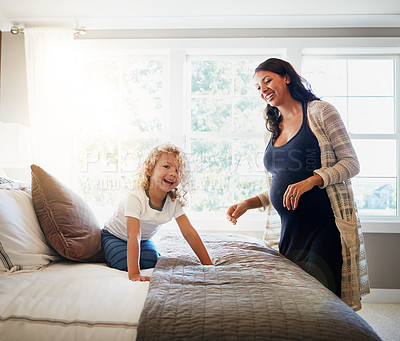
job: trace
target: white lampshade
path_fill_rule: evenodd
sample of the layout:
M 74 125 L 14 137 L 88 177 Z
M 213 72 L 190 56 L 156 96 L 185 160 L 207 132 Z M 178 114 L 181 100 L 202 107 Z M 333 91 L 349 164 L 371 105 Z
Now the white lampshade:
M 31 163 L 32 159 L 32 155 L 30 139 L 29 128 L 20 124 L 14 123 L 0 123 L 0 169 L 12 169 L 28 167 Z

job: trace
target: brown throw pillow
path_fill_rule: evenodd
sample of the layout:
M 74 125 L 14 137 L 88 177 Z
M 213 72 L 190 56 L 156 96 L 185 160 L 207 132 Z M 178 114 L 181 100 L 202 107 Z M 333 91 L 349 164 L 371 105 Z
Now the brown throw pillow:
M 31 185 L 33 205 L 41 227 L 48 241 L 55 250 L 61 255 L 67 259 L 84 262 L 104 262 L 103 253 L 101 247 L 101 230 L 97 220 L 90 208 L 79 195 L 64 185 L 54 177 L 36 165 L 31 165 L 32 185 Z

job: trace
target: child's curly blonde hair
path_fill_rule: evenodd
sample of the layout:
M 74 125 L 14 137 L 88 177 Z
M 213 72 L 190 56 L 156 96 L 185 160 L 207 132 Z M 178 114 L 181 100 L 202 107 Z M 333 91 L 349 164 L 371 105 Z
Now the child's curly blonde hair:
M 185 197 L 187 193 L 187 189 L 190 183 L 190 171 L 188 162 L 184 152 L 181 149 L 170 143 L 164 143 L 153 148 L 148 155 L 142 164 L 140 169 L 137 174 L 137 184 L 144 190 L 149 189 L 150 183 L 150 175 L 147 175 L 152 172 L 156 164 L 160 160 L 162 153 L 169 153 L 175 155 L 177 161 L 180 180 L 180 184 L 175 188 L 168 192 L 168 194 L 173 202 L 176 198 L 183 207 L 187 202 L 187 198 Z

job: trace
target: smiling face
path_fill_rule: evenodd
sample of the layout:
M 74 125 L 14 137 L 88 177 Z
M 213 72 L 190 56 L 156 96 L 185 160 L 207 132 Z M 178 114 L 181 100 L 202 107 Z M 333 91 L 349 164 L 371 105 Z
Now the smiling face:
M 278 107 L 291 97 L 289 90 L 287 86 L 290 82 L 290 79 L 288 75 L 282 76 L 278 74 L 268 71 L 257 71 L 254 76 L 254 80 L 256 88 L 259 92 L 262 99 L 272 106 Z
M 149 171 L 150 179 L 150 189 L 160 191 L 166 194 L 167 193 L 178 186 L 180 181 L 179 164 L 174 153 L 167 153 L 163 152 L 150 173 Z

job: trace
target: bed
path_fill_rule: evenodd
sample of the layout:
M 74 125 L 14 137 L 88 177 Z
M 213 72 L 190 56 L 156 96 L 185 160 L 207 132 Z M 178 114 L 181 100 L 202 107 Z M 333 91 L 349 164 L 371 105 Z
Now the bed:
M 102 262 L 98 247 L 98 226 L 87 227 L 88 208 L 52 177 L 48 187 L 49 175 L 35 168 L 31 188 L 12 182 L 0 183 L 0 254 L 2 262 L 0 269 L 0 340 L 215 340 L 379 340 L 378 336 L 362 318 L 316 280 L 274 250 L 264 246 L 261 240 L 241 235 L 219 234 L 206 234 L 202 237 L 215 266 L 202 266 L 180 234 L 166 233 L 156 242 L 162 255 L 155 269 L 144 270 L 151 278 L 150 282 L 130 282 L 127 273 L 109 268 Z M 46 220 L 41 216 L 38 192 L 45 202 Z M 59 240 L 44 226 L 50 219 L 58 234 Z M 53 197 L 59 188 L 61 193 Z

